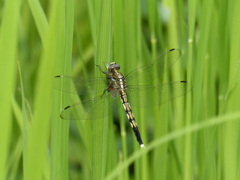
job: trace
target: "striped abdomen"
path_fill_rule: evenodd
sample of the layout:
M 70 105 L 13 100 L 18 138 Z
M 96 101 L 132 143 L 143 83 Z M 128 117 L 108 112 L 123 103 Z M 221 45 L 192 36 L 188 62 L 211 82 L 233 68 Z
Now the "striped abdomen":
M 120 98 L 123 106 L 127 115 L 127 117 L 133 130 L 137 140 L 139 143 L 142 149 L 143 148 L 145 147 L 142 141 L 139 130 L 138 131 L 138 127 L 133 114 L 129 103 L 128 102 L 126 93 L 123 91 L 121 91 L 120 94 Z

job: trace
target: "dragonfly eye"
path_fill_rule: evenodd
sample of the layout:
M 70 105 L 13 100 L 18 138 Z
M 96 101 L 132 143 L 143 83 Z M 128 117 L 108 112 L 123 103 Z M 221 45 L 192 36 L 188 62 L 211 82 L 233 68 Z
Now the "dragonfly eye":
M 115 65 L 115 69 L 118 70 L 120 69 L 120 65 L 116 64 Z
M 120 69 L 120 65 L 115 63 L 116 62 L 111 62 L 109 65 L 108 69 L 114 69 L 119 70 Z

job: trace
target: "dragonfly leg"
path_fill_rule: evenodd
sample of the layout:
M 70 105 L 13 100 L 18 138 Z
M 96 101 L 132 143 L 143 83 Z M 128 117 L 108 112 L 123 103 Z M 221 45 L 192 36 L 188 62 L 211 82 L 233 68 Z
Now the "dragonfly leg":
M 102 70 L 101 66 L 97 65 L 96 65 L 100 70 L 101 72 L 107 75 L 109 75 L 109 73 Z
M 110 91 L 109 90 L 108 88 L 104 90 L 101 96 L 102 97 L 105 93 L 106 91 Z
M 115 99 L 116 95 L 116 91 L 114 91 L 112 87 L 111 88 L 111 84 L 107 89 L 104 90 L 102 96 L 101 94 L 101 98 L 105 93 L 106 92 L 110 93 L 108 92 L 110 92 Z

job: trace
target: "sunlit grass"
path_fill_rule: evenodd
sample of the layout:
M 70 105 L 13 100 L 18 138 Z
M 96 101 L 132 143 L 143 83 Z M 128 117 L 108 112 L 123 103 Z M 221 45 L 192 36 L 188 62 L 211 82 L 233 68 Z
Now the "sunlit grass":
M 22 1 L 14 2 L 10 0 L 1 4 L 0 49 L 0 77 L 2 85 L 0 89 L 0 107 L 1 121 L 0 144 L 0 179 L 114 179 L 172 179 L 182 179 L 186 180 L 199 179 L 225 179 L 230 180 L 240 179 L 239 168 L 239 127 L 240 100 L 239 74 L 240 25 L 238 9 L 240 5 L 240 1 L 188 1 L 188 3 L 181 1 L 110 1 L 50 1 Z M 146 149 L 142 150 L 137 142 L 123 110 L 118 108 L 119 118 L 113 120 L 112 116 L 97 121 L 72 121 L 62 120 L 59 115 L 62 109 L 72 103 L 79 101 L 77 96 L 54 90 L 53 85 L 55 75 L 104 76 L 95 65 L 97 64 L 104 68 L 104 64 L 114 61 L 121 65 L 121 71 L 124 75 L 136 68 L 153 60 L 171 48 L 181 49 L 183 55 L 167 74 L 165 81 L 187 80 L 192 83 L 193 88 L 191 92 L 167 104 L 152 108 L 132 108 L 140 130 Z

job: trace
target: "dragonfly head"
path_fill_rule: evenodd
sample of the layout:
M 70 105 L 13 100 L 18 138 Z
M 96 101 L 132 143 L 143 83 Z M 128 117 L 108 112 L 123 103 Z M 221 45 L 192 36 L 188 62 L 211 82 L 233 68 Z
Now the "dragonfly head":
M 108 68 L 108 71 L 111 71 L 115 69 L 115 70 L 119 70 L 120 69 L 120 65 L 115 63 L 116 62 L 111 62 L 107 68 Z

